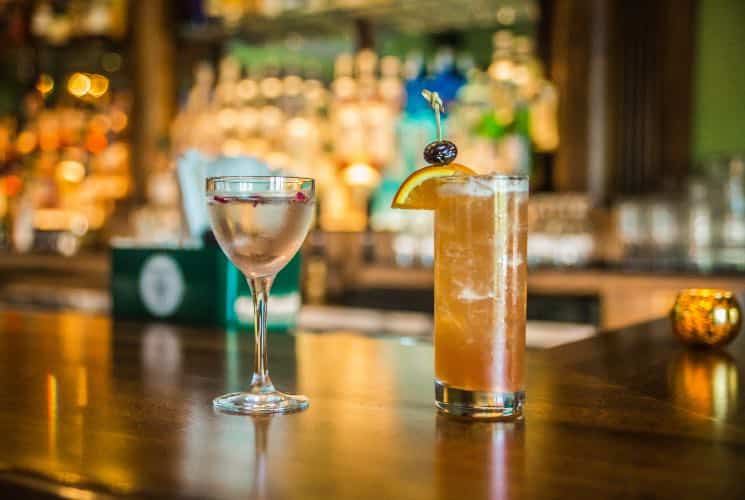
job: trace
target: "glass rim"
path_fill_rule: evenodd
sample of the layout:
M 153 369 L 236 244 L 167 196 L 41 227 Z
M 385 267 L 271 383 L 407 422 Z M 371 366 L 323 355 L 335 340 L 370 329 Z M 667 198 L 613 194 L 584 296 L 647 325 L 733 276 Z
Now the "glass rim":
M 679 290 L 678 296 L 704 297 L 708 297 L 712 296 L 726 298 L 731 298 L 737 295 L 731 290 L 720 288 L 691 287 Z
M 228 182 L 234 181 L 239 182 L 268 182 L 272 180 L 281 179 L 285 182 L 296 183 L 304 183 L 308 182 L 315 183 L 315 179 L 308 177 L 287 176 L 277 175 L 270 175 L 268 176 L 214 176 L 206 177 L 206 182 L 217 182 L 221 181 Z
M 312 193 L 315 191 L 315 179 L 304 177 L 280 176 L 216 176 L 206 178 L 204 185 L 205 192 L 208 194 L 253 191 L 257 190 L 271 192 L 287 190 L 295 191 L 300 190 Z
M 464 181 L 471 179 L 477 179 L 495 181 L 529 181 L 529 176 L 525 174 L 488 174 L 466 175 L 460 175 L 456 174 L 437 178 L 437 181 L 441 182 Z

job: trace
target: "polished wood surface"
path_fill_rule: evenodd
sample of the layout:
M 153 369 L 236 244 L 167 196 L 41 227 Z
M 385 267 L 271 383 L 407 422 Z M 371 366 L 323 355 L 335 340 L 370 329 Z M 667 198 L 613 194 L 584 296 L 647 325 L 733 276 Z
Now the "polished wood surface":
M 432 403 L 432 347 L 430 342 L 390 336 L 365 336 L 351 332 L 273 334 L 269 340 L 272 376 L 279 387 L 309 395 L 312 406 L 305 413 L 262 419 L 217 415 L 211 411 L 212 396 L 245 387 L 250 372 L 250 337 L 234 330 L 185 328 L 154 324 L 112 323 L 108 318 L 70 313 L 36 313 L 5 310 L 0 315 L 0 492 L 36 491 L 68 498 L 127 497 L 228 498 L 413 498 L 745 498 L 745 381 L 745 337 L 738 338 L 725 352 L 688 351 L 678 345 L 664 320 L 548 350 L 527 352 L 528 400 L 524 424 L 462 422 L 437 415 Z

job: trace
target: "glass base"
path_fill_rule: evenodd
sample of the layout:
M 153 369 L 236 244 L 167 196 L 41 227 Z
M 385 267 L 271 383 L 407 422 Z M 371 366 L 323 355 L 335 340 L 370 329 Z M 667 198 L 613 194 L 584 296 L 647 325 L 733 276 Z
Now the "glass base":
M 521 420 L 523 416 L 523 409 L 525 398 L 525 391 L 507 392 L 474 391 L 456 388 L 435 380 L 436 407 L 442 412 L 449 415 L 477 419 L 512 421 Z
M 213 408 L 217 411 L 224 413 L 243 415 L 257 415 L 280 414 L 298 412 L 307 409 L 309 405 L 309 401 L 305 396 L 297 395 L 290 395 L 275 391 L 270 393 L 258 394 L 243 392 L 230 393 L 218 397 L 213 400 Z

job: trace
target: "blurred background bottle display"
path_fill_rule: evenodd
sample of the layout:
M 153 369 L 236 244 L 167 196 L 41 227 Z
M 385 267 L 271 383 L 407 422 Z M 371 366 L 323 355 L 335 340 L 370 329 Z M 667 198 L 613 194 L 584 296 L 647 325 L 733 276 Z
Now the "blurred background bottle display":
M 524 97 L 511 77 L 497 81 L 484 63 L 479 68 L 469 50 L 458 46 L 459 35 L 451 36 L 455 43 L 434 41 L 425 30 L 403 39 L 395 30 L 381 30 L 378 41 L 356 49 L 349 31 L 308 37 L 315 22 L 339 12 L 378 7 L 368 3 L 325 0 L 194 0 L 172 8 L 191 71 L 175 68 L 184 78 L 179 80 L 178 105 L 168 131 L 146 158 L 147 164 L 131 169 L 133 102 L 146 101 L 133 93 L 133 77 L 144 70 L 127 65 L 134 52 L 131 6 L 124 0 L 38 0 L 25 5 L 11 2 L 5 8 L 12 38 L 8 54 L 21 62 L 29 59 L 24 47 L 37 45 L 34 66 L 18 79 L 32 79 L 35 87 L 14 93 L 21 99 L 1 108 L 0 141 L 2 188 L 0 195 L 1 246 L 21 252 L 52 251 L 68 255 L 106 242 L 109 234 L 127 234 L 143 241 L 177 241 L 184 235 L 175 169 L 181 157 L 193 149 L 211 158 L 251 157 L 282 173 L 316 177 L 319 188 L 318 229 L 329 232 L 387 232 L 393 234 L 399 263 L 431 262 L 429 214 L 398 213 L 388 208 L 400 181 L 423 164 L 420 148 L 434 137 L 434 124 L 420 93 L 424 87 L 439 91 L 447 103 L 446 131 L 460 142 L 462 159 L 489 170 L 524 171 L 529 167 L 530 139 L 517 155 L 505 144 L 515 135 L 529 137 L 528 118 L 499 122 L 500 133 L 488 128 L 503 107 L 513 116 L 527 115 Z M 495 46 L 492 59 L 539 66 L 528 49 L 518 50 L 518 43 Z M 247 21 L 280 23 L 254 41 L 242 39 Z M 280 26 L 294 16 L 309 16 L 307 25 L 281 36 Z M 203 46 L 212 46 L 207 57 L 199 56 Z
M 108 224 L 132 189 L 130 130 L 133 96 L 128 77 L 127 59 L 118 46 L 126 37 L 128 21 L 127 1 L 123 0 L 74 0 L 68 1 L 5 2 L 0 16 L 11 28 L 0 43 L 5 76 L 0 81 L 0 235 L 0 247 L 21 252 L 49 252 L 70 256 L 85 248 L 101 248 L 109 242 Z
M 82 243 L 95 244 L 106 221 L 114 212 L 117 200 L 124 198 L 130 191 L 129 148 L 127 136 L 131 102 L 127 91 L 121 92 L 109 88 L 109 79 L 102 74 L 76 72 L 56 81 L 47 74 L 41 73 L 35 89 L 24 97 L 22 114 L 16 119 L 7 117 L 0 121 L 0 156 L 3 160 L 3 226 L 6 231 L 4 242 L 23 252 L 32 250 L 57 251 L 65 255 L 75 254 Z
M 319 201 L 313 252 L 321 255 L 334 233 L 357 234 L 360 258 L 397 266 L 429 266 L 432 261 L 431 213 L 390 210 L 390 201 L 404 177 L 425 165 L 420 152 L 436 135 L 431 113 L 420 93 L 425 88 L 438 91 L 445 101 L 444 132 L 459 147 L 458 162 L 482 172 L 530 174 L 532 187 L 530 264 L 535 265 L 581 266 L 599 260 L 623 265 L 738 266 L 745 243 L 743 155 L 731 147 L 717 155 L 697 155 L 695 167 L 672 186 L 647 184 L 645 178 L 669 166 L 655 163 L 662 153 L 622 153 L 596 145 L 598 137 L 615 140 L 610 127 L 581 131 L 560 119 L 559 101 L 588 106 L 593 95 L 567 96 L 566 68 L 556 64 L 561 33 L 550 32 L 559 12 L 543 2 L 503 0 L 472 2 L 449 0 L 437 16 L 427 12 L 421 0 L 381 2 L 361 0 L 156 0 L 143 6 L 122 0 L 5 0 L 0 7 L 0 246 L 5 252 L 50 252 L 65 255 L 105 249 L 112 236 L 129 236 L 140 242 L 182 244 L 187 233 L 177 169 L 192 149 L 212 160 L 249 157 L 278 172 L 316 177 Z M 612 160 L 618 164 L 604 172 L 620 181 L 572 181 L 573 172 Z M 575 155 L 577 138 L 598 149 L 596 158 L 567 156 L 565 143 Z M 172 56 L 143 63 L 143 54 L 157 50 Z M 626 130 L 614 146 L 623 152 L 632 138 Z M 157 27 L 141 16 L 159 12 Z M 586 114 L 594 114 L 603 103 L 595 100 Z M 562 116 L 578 117 L 576 110 L 564 108 Z M 640 85 L 653 84 L 647 74 Z M 154 115 L 161 123 L 148 126 Z
M 532 150 L 551 151 L 557 147 L 556 90 L 543 76 L 541 65 L 534 57 L 529 37 L 514 37 L 505 29 L 495 34 L 491 65 L 479 70 L 468 53 L 458 54 L 451 46 L 440 46 L 428 58 L 419 50 L 410 50 L 401 57 L 368 49 L 341 53 L 326 61 L 316 63 L 332 67 L 330 80 L 317 79 L 306 59 L 305 68 L 295 62 L 303 55 L 288 56 L 280 50 L 266 49 L 264 55 L 241 59 L 229 54 L 217 64 L 217 71 L 206 62 L 197 63 L 193 80 L 171 129 L 175 156 L 191 148 L 217 155 L 254 157 L 283 172 L 294 175 L 309 175 L 319 180 L 319 203 L 318 226 L 323 231 L 363 231 L 392 232 L 397 262 L 404 265 L 432 263 L 431 213 L 390 210 L 391 200 L 404 177 L 425 164 L 421 156 L 422 145 L 434 139 L 435 131 L 430 109 L 420 94 L 425 87 L 440 92 L 446 104 L 445 131 L 459 146 L 459 160 L 484 172 L 530 173 Z M 271 63 L 256 63 L 257 58 Z

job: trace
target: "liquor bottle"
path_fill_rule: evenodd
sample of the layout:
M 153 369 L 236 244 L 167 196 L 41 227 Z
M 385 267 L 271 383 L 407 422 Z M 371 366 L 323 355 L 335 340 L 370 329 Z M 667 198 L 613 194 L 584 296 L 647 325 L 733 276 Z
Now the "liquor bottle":
M 460 89 L 466 82 L 464 76 L 460 74 L 455 63 L 455 55 L 453 49 L 449 47 L 441 47 L 435 55 L 434 62 L 434 74 L 431 79 L 431 88 L 435 89 L 441 97 L 448 110 L 450 104 L 454 102 Z
M 431 119 L 431 113 L 426 101 L 421 98 L 421 91 L 425 89 L 427 84 L 425 68 L 423 58 L 420 53 L 412 52 L 407 56 L 404 67 L 405 82 L 404 86 L 406 97 L 404 108 L 398 124 L 399 149 L 406 175 L 421 167 L 422 163 L 421 152 L 422 144 L 426 144 L 434 139 L 436 132 L 435 127 Z
M 263 74 L 259 81 L 259 88 L 261 103 L 260 112 L 260 137 L 264 142 L 265 149 L 263 155 L 258 155 L 264 160 L 269 163 L 272 168 L 281 168 L 286 167 L 286 159 L 279 147 L 282 141 L 281 135 L 286 118 L 281 107 L 281 99 L 283 91 L 282 81 L 280 77 L 280 68 L 275 65 L 268 65 L 263 68 Z
M 387 114 L 385 127 L 378 136 L 386 141 L 386 148 L 391 149 L 382 168 L 382 180 L 372 196 L 370 207 L 370 226 L 377 231 L 399 231 L 402 227 L 402 211 L 391 209 L 391 202 L 401 182 L 406 176 L 406 169 L 398 148 L 396 133 L 403 103 L 404 95 L 404 87 L 401 77 L 401 61 L 392 55 L 381 58 L 381 78 L 378 85 L 378 93 L 380 101 L 384 104 Z

